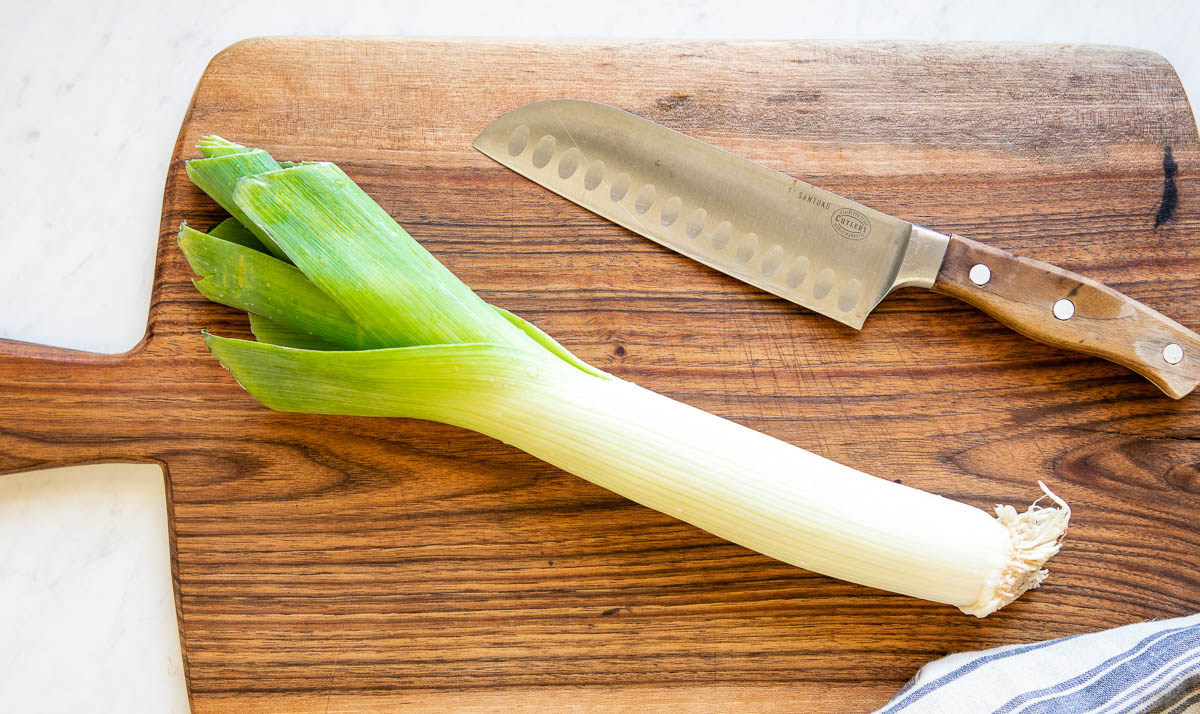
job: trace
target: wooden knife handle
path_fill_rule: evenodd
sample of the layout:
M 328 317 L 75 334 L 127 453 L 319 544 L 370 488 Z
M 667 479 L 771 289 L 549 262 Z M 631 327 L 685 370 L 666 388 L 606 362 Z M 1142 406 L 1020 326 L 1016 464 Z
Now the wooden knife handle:
M 1022 257 L 952 234 L 945 257 L 932 289 L 976 306 L 1020 333 L 1047 344 L 1098 356 L 1130 368 L 1146 378 L 1176 400 L 1190 393 L 1200 382 L 1200 336 L 1164 315 L 1100 283 L 1052 265 Z

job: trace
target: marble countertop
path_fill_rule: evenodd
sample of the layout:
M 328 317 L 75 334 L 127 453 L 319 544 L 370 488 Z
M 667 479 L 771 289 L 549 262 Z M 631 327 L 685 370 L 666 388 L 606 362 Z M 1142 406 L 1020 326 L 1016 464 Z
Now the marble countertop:
M 1190 0 L 1011 2 L 817 0 L 785 6 L 754 2 L 607 3 L 602 6 L 515 2 L 482 6 L 458 0 L 424 3 L 211 2 L 202 4 L 49 0 L 9 6 L 1 33 L 0 85 L 7 103 L 0 125 L 0 195 L 6 196 L 0 247 L 0 337 L 101 352 L 121 352 L 135 345 L 144 332 L 165 172 L 179 125 L 196 82 L 212 55 L 237 40 L 256 35 L 369 35 L 485 37 L 711 37 L 731 39 L 810 39 L 968 40 L 1119 44 L 1157 51 L 1173 63 L 1191 97 L 1200 96 L 1200 47 L 1193 38 L 1200 6 Z M 169 570 L 163 483 L 158 467 L 104 465 L 0 477 L 0 696 L 6 711 L 187 711 Z

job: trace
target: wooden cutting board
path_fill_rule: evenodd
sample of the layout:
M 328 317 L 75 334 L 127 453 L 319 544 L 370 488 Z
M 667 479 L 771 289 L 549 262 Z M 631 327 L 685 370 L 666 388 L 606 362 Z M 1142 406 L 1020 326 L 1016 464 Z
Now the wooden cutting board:
M 147 338 L 127 355 L 105 356 L 0 342 L 0 473 L 101 460 L 161 463 L 167 482 L 178 611 L 194 711 L 315 712 L 463 707 L 589 709 L 860 711 L 878 707 L 924 663 L 951 652 L 1061 636 L 1200 610 L 1200 395 L 1174 402 L 1122 367 L 1030 342 L 961 303 L 921 290 L 895 294 L 857 332 L 699 265 L 615 226 L 502 168 L 469 148 L 475 134 L 500 114 L 532 100 L 566 96 L 605 101 L 903 218 L 1054 263 L 1098 279 L 1194 328 L 1200 326 L 1200 218 L 1197 132 L 1182 86 L 1157 54 L 1111 47 L 798 43 L 541 43 L 259 38 L 233 46 L 211 61 L 185 118 L 168 177 Z M 976 505 L 1028 504 L 1042 478 L 1075 507 L 1070 534 L 1045 586 L 983 621 L 942 606 L 836 581 L 775 562 L 625 500 L 483 436 L 423 421 L 278 414 L 257 405 L 203 349 L 199 330 L 246 337 L 246 318 L 200 297 L 173 239 L 180 220 L 205 229 L 223 215 L 184 175 L 196 139 L 210 132 L 269 150 L 282 160 L 334 160 L 482 297 L 531 319 L 583 358 L 620 376 L 860 469 Z

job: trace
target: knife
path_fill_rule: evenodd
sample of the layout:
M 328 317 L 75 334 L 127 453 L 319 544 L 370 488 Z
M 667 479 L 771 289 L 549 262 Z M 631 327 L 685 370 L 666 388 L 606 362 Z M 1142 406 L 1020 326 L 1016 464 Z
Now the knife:
M 955 234 L 945 235 L 888 215 L 724 151 L 617 108 L 590 101 L 559 99 L 532 103 L 505 114 L 477 135 L 472 146 L 501 164 L 601 216 L 702 263 L 859 330 L 872 309 L 893 290 L 914 285 L 971 303 L 1020 333 L 1044 343 L 1105 358 L 1136 371 L 1176 400 L 1188 394 L 1200 383 L 1200 336 L 1164 315 L 1104 285 L 1051 264 L 1023 258 Z

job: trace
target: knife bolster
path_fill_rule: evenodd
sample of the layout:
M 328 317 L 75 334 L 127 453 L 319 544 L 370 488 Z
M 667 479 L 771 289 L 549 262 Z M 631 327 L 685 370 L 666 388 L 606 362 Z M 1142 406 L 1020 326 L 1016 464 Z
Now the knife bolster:
M 1188 395 L 1200 382 L 1200 336 L 1170 318 L 1096 281 L 1046 263 L 1018 256 L 957 235 L 951 235 L 942 266 L 931 289 L 975 306 L 1021 334 L 1047 344 L 1100 357 L 1122 365 L 1142 375 L 1174 399 Z
M 892 290 L 907 287 L 932 288 L 944 259 L 950 236 L 913 224 L 902 262 L 893 283 Z

